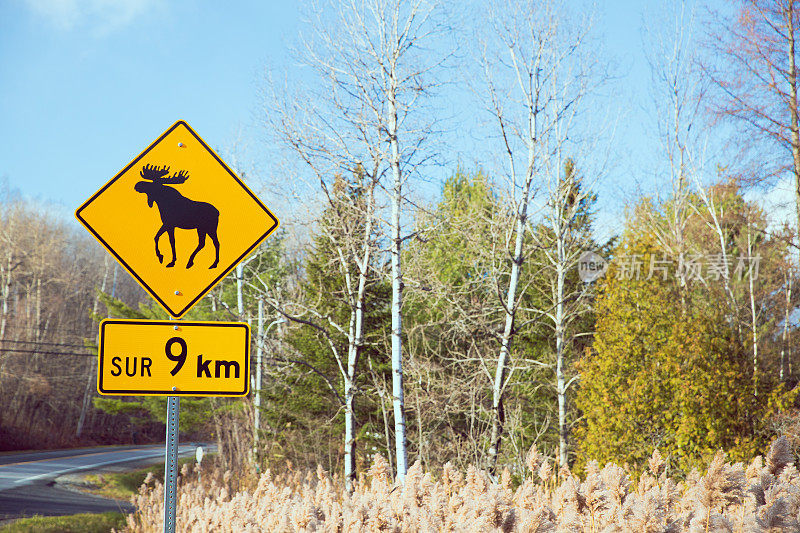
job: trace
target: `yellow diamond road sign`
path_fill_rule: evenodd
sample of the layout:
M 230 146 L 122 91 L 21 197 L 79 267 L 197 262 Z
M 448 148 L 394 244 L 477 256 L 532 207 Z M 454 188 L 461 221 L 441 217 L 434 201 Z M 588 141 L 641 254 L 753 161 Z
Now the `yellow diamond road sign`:
M 183 121 L 178 121 L 80 207 L 75 216 L 172 316 L 181 317 L 237 264 L 278 227 L 279 221 L 197 134 Z
M 108 319 L 101 322 L 98 373 L 98 392 L 105 395 L 245 396 L 249 389 L 249 326 L 244 323 L 173 321 L 147 321 L 116 319 Z

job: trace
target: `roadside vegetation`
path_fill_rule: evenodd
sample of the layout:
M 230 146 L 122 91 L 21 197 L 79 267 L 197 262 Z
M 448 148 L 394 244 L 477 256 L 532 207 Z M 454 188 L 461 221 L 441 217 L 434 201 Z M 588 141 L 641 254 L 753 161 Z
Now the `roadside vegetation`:
M 21 519 L 9 524 L 0 526 L 0 533 L 108 533 L 115 529 L 118 530 L 125 526 L 125 514 L 117 512 L 106 512 L 108 513 L 94 514 L 90 513 L 65 516 L 46 517 L 42 516 Z
M 163 482 L 165 465 L 162 463 L 127 472 L 111 472 L 95 474 L 89 474 L 82 476 L 80 482 L 73 485 L 76 489 L 103 497 L 121 500 L 128 500 L 135 495 L 148 476 L 152 479 Z M 186 464 L 194 463 L 196 459 L 184 458 L 179 458 L 178 463 L 179 468 Z M 213 456 L 208 456 L 203 460 L 213 463 Z
M 512 472 L 506 468 L 496 479 L 472 466 L 463 471 L 447 463 L 439 473 L 426 472 L 418 461 L 409 469 L 404 488 L 394 484 L 387 460 L 378 456 L 351 493 L 343 490 L 342 479 L 319 468 L 316 472 L 288 471 L 278 474 L 267 472 L 244 487 L 231 471 L 204 472 L 201 482 L 187 467 L 182 472 L 177 520 L 182 530 L 239 532 L 364 531 L 551 532 L 555 531 L 690 532 L 798 531 L 799 526 L 797 510 L 800 505 L 800 476 L 792 463 L 794 456 L 786 439 L 774 441 L 766 457 L 758 457 L 748 464 L 730 463 L 722 452 L 717 453 L 703 471 L 694 470 L 681 479 L 668 475 L 664 458 L 657 451 L 649 458 L 646 470 L 638 476 L 612 462 L 602 467 L 596 462 L 590 462 L 580 477 L 554 465 L 553 461 L 530 449 L 523 470 Z M 163 530 L 163 485 L 150 479 L 133 501 L 141 511 L 128 517 L 126 531 L 130 533 L 156 533 Z

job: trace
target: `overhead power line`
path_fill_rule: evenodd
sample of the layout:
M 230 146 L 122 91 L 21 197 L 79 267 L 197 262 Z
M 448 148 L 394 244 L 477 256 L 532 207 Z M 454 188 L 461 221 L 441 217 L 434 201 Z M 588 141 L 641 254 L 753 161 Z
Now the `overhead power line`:
M 2 349 L 2 352 L 22 353 L 44 355 L 58 355 L 77 356 L 81 356 L 96 357 L 96 354 L 88 353 L 64 352 L 52 351 L 30 350 L 26 350 L 14 348 Z

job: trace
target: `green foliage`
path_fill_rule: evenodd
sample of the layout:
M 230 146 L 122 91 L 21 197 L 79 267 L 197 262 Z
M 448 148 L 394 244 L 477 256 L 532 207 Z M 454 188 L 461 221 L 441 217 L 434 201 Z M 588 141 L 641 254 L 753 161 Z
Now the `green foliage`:
M 166 424 L 167 397 L 144 396 L 140 397 L 93 397 L 93 403 L 95 407 L 109 414 L 123 414 L 128 415 L 132 424 L 139 426 L 155 421 Z M 181 432 L 189 433 L 202 431 L 211 418 L 211 406 L 208 398 L 194 399 L 182 397 L 180 403 L 179 428 Z
M 131 307 L 123 301 L 108 294 L 104 293 L 98 289 L 98 295 L 100 302 L 106 309 L 106 315 L 97 314 L 91 318 L 99 322 L 107 317 L 114 318 L 142 319 L 153 320 L 165 320 L 169 318 L 168 314 L 154 302 L 151 301 L 148 306 L 142 303 L 136 308 Z
M 505 317 L 503 307 L 510 274 L 513 219 L 493 191 L 490 179 L 481 170 L 470 173 L 458 171 L 444 183 L 441 200 L 417 221 L 423 239 L 409 244 L 405 258 L 409 282 L 423 289 L 409 292 L 404 306 L 409 349 L 420 372 L 407 381 L 411 407 L 418 396 L 431 430 L 421 438 L 435 441 L 430 446 L 445 457 L 466 456 L 465 463 L 480 460 L 488 446 L 493 368 Z M 553 325 L 541 312 L 553 310 L 555 270 L 549 261 L 556 248 L 552 226 L 544 221 L 526 232 L 511 360 L 515 370 L 510 373 L 503 404 L 506 437 L 513 442 L 502 445 L 500 463 L 517 460 L 518 450 L 527 450 L 535 441 L 539 449 L 549 453 L 558 448 L 557 408 L 555 380 Z M 580 194 L 581 183 L 573 162 L 565 162 L 564 196 L 574 212 L 567 224 L 569 247 L 595 250 L 591 235 L 591 212 L 595 196 Z M 590 338 L 574 335 L 592 329 L 592 313 L 572 314 L 566 332 L 568 358 L 581 351 Z M 569 310 L 589 308 L 575 268 L 567 274 L 565 291 Z M 457 403 L 481 410 L 481 417 L 466 410 L 444 408 Z M 409 415 L 409 428 L 417 421 Z
M 491 268 L 490 244 L 496 232 L 492 225 L 497 220 L 500 209 L 486 174 L 479 170 L 471 175 L 459 171 L 445 181 L 442 191 L 442 198 L 432 216 L 420 223 L 432 226 L 428 241 L 421 246 L 409 248 L 409 254 L 425 254 L 425 260 L 436 267 L 428 272 L 441 283 L 453 286 L 481 284 L 487 291 L 492 289 L 484 285 Z
M 36 516 L 29 518 L 24 518 L 5 525 L 0 526 L 0 533 L 107 533 L 114 529 L 119 530 L 126 525 L 125 514 L 117 512 L 107 512 L 98 514 L 86 513 L 64 516 L 54 516 L 50 517 Z
M 507 221 L 488 176 L 480 170 L 470 173 L 459 170 L 443 183 L 441 199 L 429 212 L 422 211 L 415 222 L 420 239 L 409 241 L 403 259 L 407 285 L 416 289 L 405 292 L 404 311 L 404 327 L 407 338 L 406 349 L 413 357 L 414 365 L 406 366 L 406 401 L 410 453 L 418 453 L 424 457 L 434 453 L 456 462 L 463 456 L 463 464 L 474 461 L 484 449 L 485 422 L 466 410 L 447 408 L 451 405 L 471 405 L 482 412 L 491 405 L 491 389 L 479 360 L 498 349 L 496 331 L 501 327 L 501 315 L 498 311 L 497 289 L 498 277 L 509 258 L 502 251 L 505 240 L 499 225 Z M 424 440 L 429 452 L 419 443 Z
M 767 363 L 754 370 L 752 347 L 736 325 L 739 318 L 723 291 L 694 280 L 683 287 L 674 276 L 648 275 L 647 268 L 651 260 L 663 258 L 651 226 L 642 221 L 658 219 L 657 209 L 644 201 L 629 222 L 622 242 L 614 251 L 615 260 L 599 286 L 594 346 L 577 365 L 582 378 L 577 403 L 584 417 L 578 435 L 580 446 L 578 469 L 591 459 L 624 463 L 641 470 L 656 447 L 672 466 L 686 472 L 702 463 L 722 447 L 733 459 L 746 459 L 764 450 L 769 440 L 768 421 L 772 415 L 791 406 L 798 391 L 787 391 L 774 373 L 761 372 Z M 703 233 L 702 220 L 687 223 L 688 246 L 698 252 L 714 240 Z M 644 265 L 639 275 L 620 266 L 635 257 Z M 743 218 L 730 220 L 730 235 L 742 232 Z M 720 200 L 735 204 L 737 198 L 722 195 Z M 741 287 L 733 286 L 731 293 L 741 292 Z M 770 352 L 762 351 L 763 360 Z M 740 212 L 745 202 L 739 201 Z
M 459 171 L 445 181 L 442 192 L 442 198 L 432 213 L 421 215 L 417 223 L 423 238 L 409 243 L 404 259 L 408 266 L 410 280 L 421 285 L 422 290 L 409 292 L 406 303 L 408 310 L 407 314 L 414 323 L 422 326 L 430 325 L 436 328 L 446 327 L 460 315 L 477 309 L 468 304 L 477 304 L 494 296 L 495 248 L 501 244 L 495 225 L 503 214 L 486 175 L 480 170 L 472 175 Z M 481 328 L 494 326 L 484 320 L 469 320 L 473 337 Z
M 238 313 L 236 269 L 224 279 L 186 315 L 187 319 L 202 320 L 238 321 L 257 316 L 257 303 L 266 288 L 275 290 L 284 285 L 286 279 L 295 266 L 292 262 L 287 260 L 285 247 L 286 233 L 283 229 L 279 229 L 262 243 L 243 263 L 244 284 L 242 290 L 244 307 L 241 317 Z M 274 316 L 274 312 L 267 308 L 267 315 Z

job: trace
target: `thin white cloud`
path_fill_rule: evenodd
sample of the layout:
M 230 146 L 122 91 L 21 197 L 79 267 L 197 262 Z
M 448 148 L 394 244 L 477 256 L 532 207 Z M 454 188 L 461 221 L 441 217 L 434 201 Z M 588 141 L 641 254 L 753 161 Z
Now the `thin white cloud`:
M 156 5 L 160 0 L 25 0 L 26 5 L 37 15 L 43 18 L 56 27 L 63 30 L 71 30 L 86 27 L 90 27 L 93 33 L 104 33 L 124 26 L 131 22 L 137 17 Z

